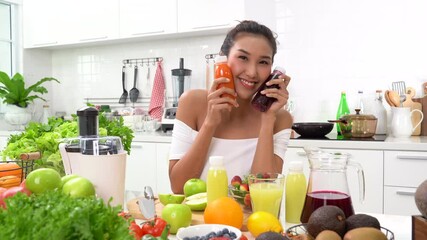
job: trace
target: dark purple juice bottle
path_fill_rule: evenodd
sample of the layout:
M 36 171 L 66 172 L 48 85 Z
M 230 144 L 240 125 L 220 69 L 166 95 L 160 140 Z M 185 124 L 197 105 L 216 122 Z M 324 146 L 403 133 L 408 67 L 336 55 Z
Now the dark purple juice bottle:
M 252 106 L 262 112 L 264 112 L 268 110 L 271 106 L 273 102 L 277 100 L 276 98 L 267 97 L 266 95 L 259 93 L 263 90 L 267 88 L 278 88 L 280 87 L 276 84 L 269 86 L 265 84 L 272 79 L 280 78 L 278 77 L 286 72 L 285 71 L 284 69 L 280 67 L 276 67 L 270 75 L 263 83 L 258 89 L 251 102 Z

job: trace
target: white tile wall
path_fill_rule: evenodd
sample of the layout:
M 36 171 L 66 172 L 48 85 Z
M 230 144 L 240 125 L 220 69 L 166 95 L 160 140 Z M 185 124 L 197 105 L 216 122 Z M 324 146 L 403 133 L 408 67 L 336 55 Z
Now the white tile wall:
M 279 49 L 275 62 L 285 67 L 292 80 L 289 86 L 290 96 L 295 105 L 294 115 L 296 121 L 325 121 L 335 117 L 341 90 L 347 91 L 350 104 L 352 108 L 358 91 L 362 90 L 370 96 L 377 89 L 385 90 L 391 88 L 391 82 L 403 80 L 418 91 L 417 96 L 421 95 L 421 84 L 427 80 L 427 1 L 421 0 L 404 1 L 400 0 L 319 0 L 277 0 L 276 14 Z M 171 83 L 170 70 L 178 67 L 179 57 L 185 57 L 185 67 L 193 70 L 191 86 L 195 88 L 205 88 L 205 54 L 217 52 L 225 35 L 211 36 L 154 41 L 57 50 L 51 52 L 52 75 L 62 81 L 61 85 L 53 84 L 50 98 L 54 111 L 66 111 L 69 115 L 85 104 L 83 99 L 89 97 L 121 97 L 121 68 L 123 59 L 145 57 L 164 57 L 164 71 L 170 96 Z M 127 86 L 128 91 L 132 86 L 132 80 L 130 76 Z

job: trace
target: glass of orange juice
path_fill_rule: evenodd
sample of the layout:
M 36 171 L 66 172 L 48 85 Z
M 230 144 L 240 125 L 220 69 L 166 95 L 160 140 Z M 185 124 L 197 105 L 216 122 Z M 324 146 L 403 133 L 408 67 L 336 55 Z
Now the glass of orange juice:
M 280 173 L 259 173 L 257 174 L 250 174 L 248 178 L 252 208 L 253 212 L 260 211 L 264 211 L 269 212 L 275 216 L 279 218 L 279 212 L 281 204 L 285 181 L 285 176 Z

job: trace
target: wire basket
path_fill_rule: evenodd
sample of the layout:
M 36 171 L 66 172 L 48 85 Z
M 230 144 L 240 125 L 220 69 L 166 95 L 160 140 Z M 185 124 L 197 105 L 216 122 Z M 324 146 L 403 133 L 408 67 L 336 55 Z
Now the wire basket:
M 305 227 L 305 224 L 300 224 L 289 228 L 286 230 L 285 239 L 291 240 L 300 239 L 302 239 L 297 236 L 304 234 L 308 234 L 308 233 Z M 388 240 L 395 240 L 394 235 L 394 233 L 388 229 L 383 227 L 381 227 L 381 231 L 384 233 Z
M 39 159 L 41 156 L 39 152 L 33 153 L 24 153 L 20 155 L 20 159 L 16 160 L 12 160 L 0 162 L 0 164 L 9 164 L 8 168 L 4 170 L 0 170 L 0 187 L 8 188 L 20 185 L 21 183 L 34 168 L 34 160 Z

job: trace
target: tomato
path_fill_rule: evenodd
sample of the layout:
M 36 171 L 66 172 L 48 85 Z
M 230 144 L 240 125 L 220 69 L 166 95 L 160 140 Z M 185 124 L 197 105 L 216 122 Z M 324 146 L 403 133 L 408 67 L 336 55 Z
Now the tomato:
M 248 240 L 248 239 L 243 233 L 242 236 L 241 235 L 240 240 Z
M 29 196 L 31 195 L 31 192 L 27 189 L 23 187 L 19 186 L 14 186 L 16 187 L 12 187 L 3 192 L 0 197 L 0 207 L 6 208 L 5 199 L 13 196 L 19 192 L 21 192 L 26 195 Z
M 134 221 L 133 220 L 130 224 L 129 229 L 131 230 L 131 234 L 136 238 L 134 239 L 138 239 L 138 240 L 142 238 L 143 236 L 144 235 L 142 230 L 140 226 Z
M 167 222 L 161 218 L 158 217 L 153 220 L 148 221 L 144 222 L 141 228 L 142 228 L 143 235 L 148 234 L 153 235 L 151 236 L 157 237 L 161 236 L 163 230 L 167 224 Z

